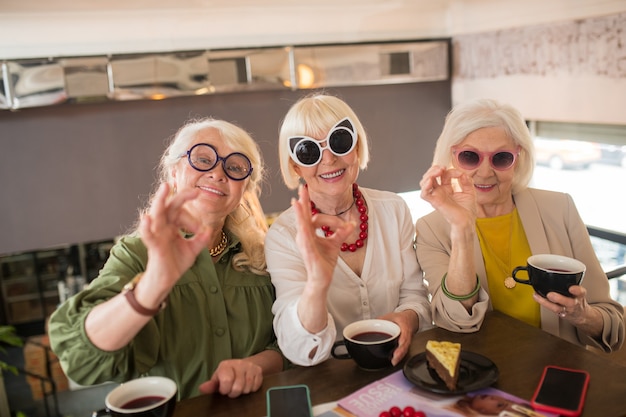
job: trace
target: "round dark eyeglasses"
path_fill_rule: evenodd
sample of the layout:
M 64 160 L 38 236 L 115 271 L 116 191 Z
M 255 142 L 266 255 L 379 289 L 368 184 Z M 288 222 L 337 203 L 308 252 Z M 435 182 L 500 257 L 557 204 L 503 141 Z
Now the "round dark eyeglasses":
M 322 154 L 324 149 L 329 149 L 334 155 L 341 156 L 348 154 L 354 149 L 358 138 L 352 121 L 348 118 L 344 118 L 335 125 L 329 132 L 326 138 L 319 140 L 306 136 L 295 136 L 288 139 L 290 155 L 293 161 L 302 166 L 308 167 L 316 165 L 322 160 Z M 326 142 L 326 146 L 321 146 L 321 142 Z
M 482 152 L 472 149 L 461 149 L 453 148 L 453 154 L 459 167 L 468 170 L 472 170 L 478 168 L 485 157 L 487 157 L 493 169 L 501 171 L 507 170 L 513 166 L 520 151 L 519 147 L 516 151 L 503 150 L 492 152 Z
M 250 176 L 253 170 L 251 162 L 247 156 L 242 153 L 236 152 L 230 154 L 225 157 L 220 157 L 215 149 L 212 145 L 204 143 L 198 143 L 193 146 L 184 154 L 180 157 L 186 156 L 191 167 L 201 172 L 206 172 L 212 170 L 221 160 L 224 172 L 228 178 L 237 181 L 243 180 Z

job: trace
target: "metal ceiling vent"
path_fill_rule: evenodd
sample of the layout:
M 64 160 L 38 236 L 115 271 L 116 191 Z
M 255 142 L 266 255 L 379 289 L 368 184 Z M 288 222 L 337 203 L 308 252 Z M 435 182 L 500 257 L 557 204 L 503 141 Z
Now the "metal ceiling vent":
M 443 80 L 448 79 L 448 43 L 444 41 L 355 45 L 321 46 L 296 48 L 294 54 L 295 58 L 297 79 L 299 88 L 317 88 L 329 86 L 340 86 L 403 83 Z
M 109 61 L 107 57 L 83 57 L 81 58 L 65 58 L 60 60 L 64 75 L 66 92 L 69 100 L 81 102 L 105 99 L 110 94 L 108 76 L 107 74 Z
M 210 90 L 208 59 L 206 52 L 193 51 L 162 54 L 124 55 L 111 57 L 109 70 L 110 98 L 118 100 L 151 99 L 162 99 L 172 97 L 188 95 L 206 94 Z
M 172 97 L 273 89 L 306 89 L 339 86 L 389 84 L 445 80 L 449 78 L 449 40 L 429 40 L 423 41 L 337 45 L 297 46 L 201 51 L 191 51 L 101 56 L 48 58 L 6 61 L 0 63 L 0 109 L 17 109 L 66 103 L 76 103 L 105 100 L 136 100 L 145 99 L 158 100 Z
M 51 59 L 30 59 L 5 62 L 2 70 L 4 84 L 3 95 L 0 99 L 0 104 L 6 108 L 13 109 L 51 105 L 65 102 L 67 98 L 63 77 L 63 71 L 58 61 Z

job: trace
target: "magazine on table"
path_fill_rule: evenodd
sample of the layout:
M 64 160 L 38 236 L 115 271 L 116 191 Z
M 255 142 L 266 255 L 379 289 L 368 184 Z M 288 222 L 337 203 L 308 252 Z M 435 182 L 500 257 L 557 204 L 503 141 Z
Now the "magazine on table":
M 515 396 L 492 387 L 485 388 L 460 395 L 444 395 L 432 393 L 417 386 L 405 378 L 402 369 L 388 376 L 374 382 L 339 400 L 335 408 L 322 414 L 318 417 L 350 416 L 363 417 L 379 417 L 382 411 L 388 411 L 395 406 L 403 410 L 408 406 L 413 407 L 415 411 L 422 411 L 426 417 L 485 417 L 489 416 L 508 417 L 558 417 L 556 414 L 536 411 L 532 409 L 529 402 Z

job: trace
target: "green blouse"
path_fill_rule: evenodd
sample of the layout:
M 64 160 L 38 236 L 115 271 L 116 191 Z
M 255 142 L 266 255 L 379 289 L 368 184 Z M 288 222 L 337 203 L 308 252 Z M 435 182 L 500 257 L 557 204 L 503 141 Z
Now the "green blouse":
M 109 352 L 101 350 L 92 344 L 86 335 L 84 324 L 86 317 L 93 307 L 115 296 L 136 274 L 145 270 L 147 259 L 147 249 L 138 237 L 124 237 L 111 249 L 111 255 L 97 278 L 84 290 L 67 300 L 52 315 L 49 322 L 49 334 L 52 348 L 69 378 L 82 385 L 91 385 L 108 381 L 123 382 L 140 376 L 151 375 L 167 376 L 177 381 L 180 399 L 199 395 L 198 386 L 209 379 L 220 362 L 226 359 L 247 357 L 267 349 L 278 350 L 273 331 L 271 307 L 276 295 L 269 277 L 234 270 L 231 264 L 232 257 L 239 251 L 239 243 L 231 237 L 231 245 L 215 265 L 207 249 L 198 256 L 194 265 L 180 279 L 169 294 L 166 308 L 155 315 L 127 346 L 117 351 Z

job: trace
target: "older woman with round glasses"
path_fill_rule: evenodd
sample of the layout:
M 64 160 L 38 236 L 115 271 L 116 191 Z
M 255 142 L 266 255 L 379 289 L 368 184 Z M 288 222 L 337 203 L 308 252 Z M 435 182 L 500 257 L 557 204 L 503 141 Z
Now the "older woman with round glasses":
M 493 308 L 579 345 L 587 345 L 610 351 L 620 348 L 624 338 L 623 307 L 610 298 L 608 281 L 596 257 L 585 226 L 568 194 L 528 188 L 534 166 L 533 142 L 521 113 L 510 106 L 486 98 L 459 105 L 450 112 L 436 146 L 432 167 L 424 174 L 420 184 L 422 198 L 430 203 L 436 211 L 417 220 L 417 255 L 431 294 L 433 318 L 436 325 L 453 331 L 470 332 L 478 330 L 487 311 Z M 571 297 L 551 292 L 544 298 L 535 293 L 531 286 L 517 285 L 510 275 L 516 266 L 525 265 L 529 255 L 551 253 L 575 258 L 583 262 L 587 268 L 582 285 L 570 287 Z
M 283 178 L 289 189 L 297 189 L 301 180 L 306 185 L 299 188 L 299 199 L 292 200 L 292 206 L 280 215 L 271 226 L 266 239 L 266 260 L 278 296 L 273 308 L 275 314 L 274 327 L 283 354 L 294 363 L 304 366 L 314 365 L 328 359 L 334 342 L 342 338 L 343 328 L 354 320 L 380 318 L 396 322 L 401 328 L 399 346 L 394 353 L 391 363 L 396 364 L 407 354 L 413 333 L 419 329 L 432 326 L 427 296 L 413 248 L 414 230 L 410 211 L 403 199 L 393 193 L 358 187 L 356 182 L 360 169 L 366 168 L 369 158 L 367 138 L 359 120 L 353 111 L 344 101 L 329 95 L 315 94 L 299 100 L 288 112 L 281 127 L 279 139 L 279 156 Z
M 225 121 L 204 119 L 188 123 L 179 130 L 161 159 L 159 185 L 142 214 L 137 229 L 121 239 L 112 249 L 108 261 L 90 286 L 60 306 L 50 319 L 49 326 L 52 348 L 56 352 L 67 375 L 80 384 L 88 385 L 110 381 L 120 382 L 146 375 L 161 375 L 176 380 L 180 398 L 216 392 L 233 397 L 259 390 L 264 374 L 280 371 L 284 365 L 272 329 L 274 290 L 265 266 L 264 239 L 267 227 L 258 199 L 258 185 L 264 173 L 260 152 L 254 140 L 242 129 Z

